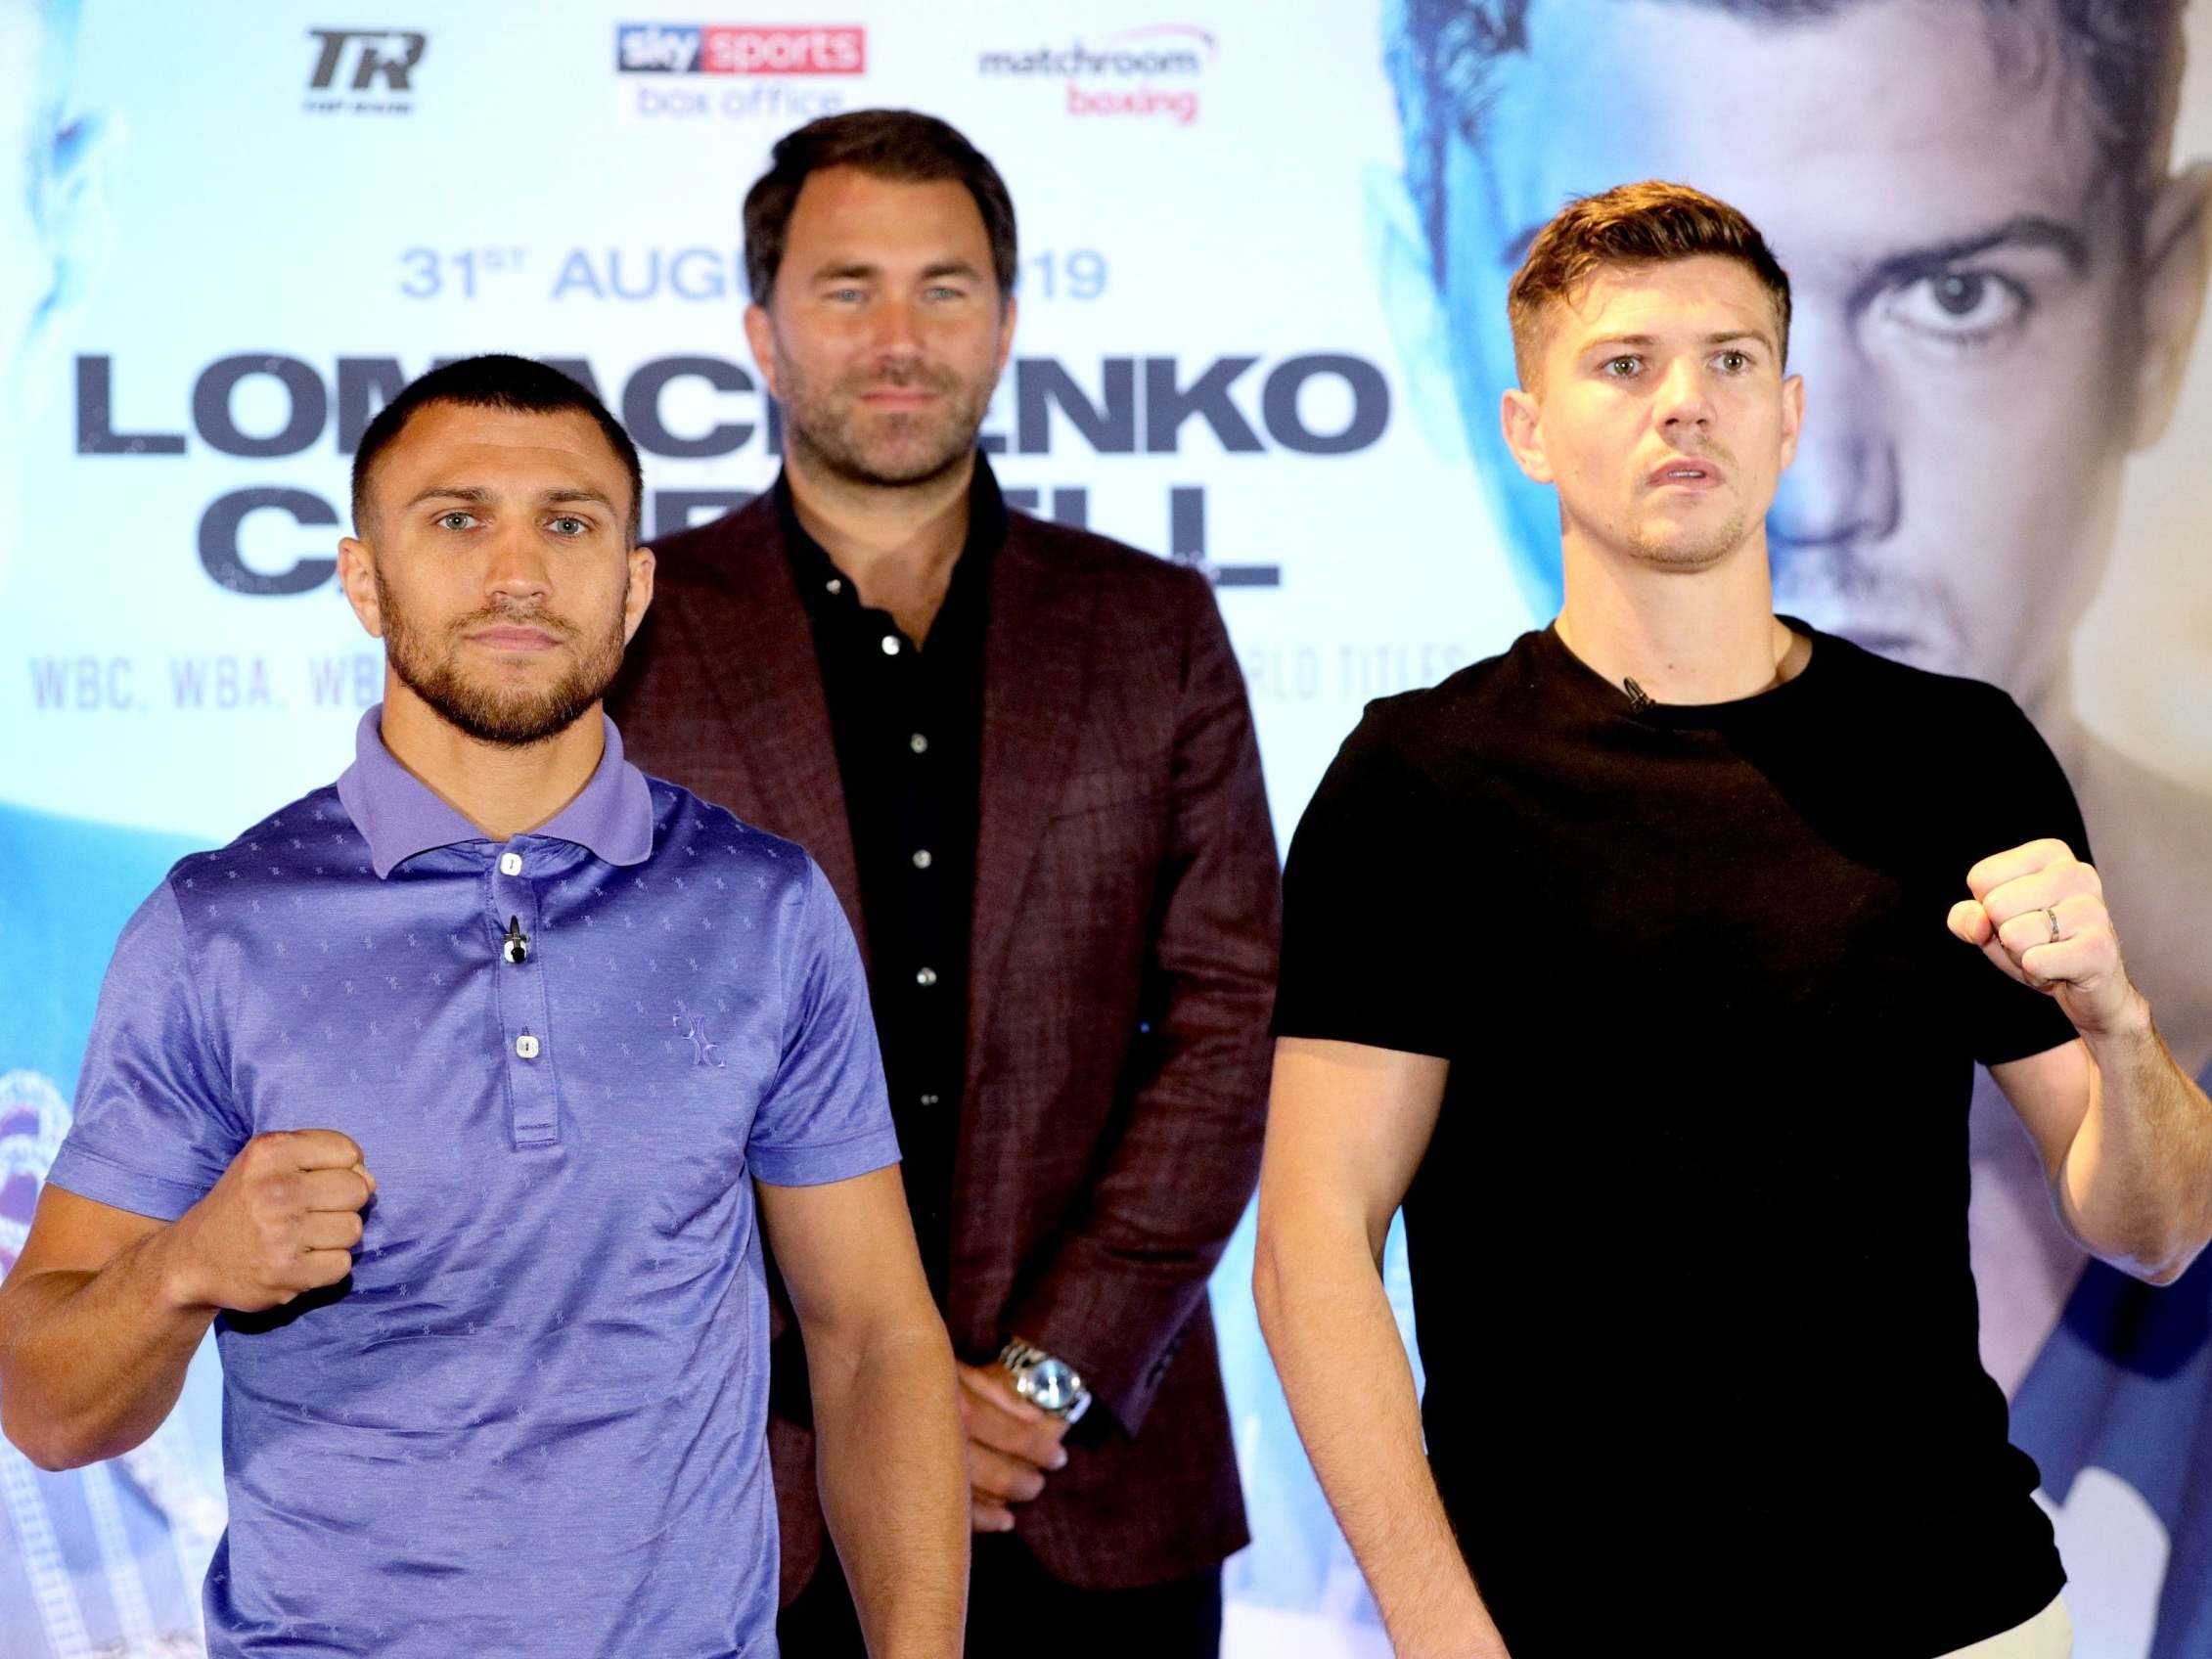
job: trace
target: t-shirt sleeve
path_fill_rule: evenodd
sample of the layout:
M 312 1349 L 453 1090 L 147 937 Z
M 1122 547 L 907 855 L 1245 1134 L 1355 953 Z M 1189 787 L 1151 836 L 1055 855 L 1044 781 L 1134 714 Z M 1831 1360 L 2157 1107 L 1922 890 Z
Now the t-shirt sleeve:
M 1467 1029 L 1465 987 L 1449 955 L 1456 930 L 1451 894 L 1465 863 L 1450 858 L 1443 799 L 1433 781 L 1398 748 L 1373 707 L 1328 769 L 1293 835 L 1284 877 L 1284 950 L 1273 1026 L 1276 1035 L 1343 1041 L 1409 1053 L 1449 1056 Z
M 752 1174 L 775 1186 L 808 1186 L 848 1179 L 896 1162 L 899 1156 L 863 968 L 849 926 L 829 883 L 809 859 L 795 925 L 785 947 L 785 1043 L 779 1070 L 754 1119 L 747 1144 Z
M 73 1124 L 48 1175 L 49 1183 L 100 1203 L 166 1221 L 176 1219 L 212 1188 L 251 1133 L 231 1099 L 226 1071 L 202 1010 L 183 915 L 172 887 L 165 880 L 132 917 L 118 939 L 102 989 L 80 1077 Z
M 1989 729 L 1972 751 L 1984 756 L 1978 792 L 1979 842 L 1967 851 L 1957 874 L 1959 897 L 1966 897 L 1965 873 L 1981 859 L 2041 838 L 2063 840 L 2078 860 L 2094 863 L 2083 819 L 2068 780 L 2042 736 L 2009 696 L 1997 692 Z M 1983 1065 L 1997 1065 L 2042 1053 L 2075 1039 L 2076 1030 L 2053 997 L 2017 983 L 1984 960 L 1973 962 L 1969 1012 L 1973 1055 Z

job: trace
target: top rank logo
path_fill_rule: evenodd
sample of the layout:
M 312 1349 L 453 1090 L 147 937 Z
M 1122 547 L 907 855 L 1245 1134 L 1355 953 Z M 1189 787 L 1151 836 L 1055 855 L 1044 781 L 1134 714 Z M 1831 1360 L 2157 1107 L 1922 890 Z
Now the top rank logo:
M 411 76 L 427 51 L 428 35 L 412 30 L 316 27 L 307 31 L 315 46 L 304 108 L 310 113 L 406 114 L 412 112 Z
M 616 24 L 616 68 L 620 73 L 844 75 L 864 73 L 866 67 L 865 28 L 858 25 L 712 25 L 646 22 Z

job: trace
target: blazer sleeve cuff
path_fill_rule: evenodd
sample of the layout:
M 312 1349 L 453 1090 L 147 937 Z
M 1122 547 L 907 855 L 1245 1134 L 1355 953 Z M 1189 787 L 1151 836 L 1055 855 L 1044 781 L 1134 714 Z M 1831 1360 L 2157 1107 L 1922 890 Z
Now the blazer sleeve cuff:
M 1127 1436 L 1137 1436 L 1190 1321 L 1204 1305 L 1204 1278 L 1189 1283 L 1146 1282 L 1132 1285 L 1126 1273 L 1074 1270 L 1064 1257 L 1052 1273 L 1010 1312 L 1006 1337 L 1017 1335 L 1075 1368 L 1093 1398 L 1093 1411 L 1106 1410 Z

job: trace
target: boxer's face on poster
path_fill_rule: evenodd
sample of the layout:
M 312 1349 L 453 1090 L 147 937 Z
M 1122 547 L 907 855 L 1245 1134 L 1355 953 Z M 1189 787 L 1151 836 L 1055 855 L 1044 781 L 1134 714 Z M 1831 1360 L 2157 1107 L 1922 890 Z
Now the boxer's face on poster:
M 858 484 L 896 485 L 922 482 L 967 461 L 1013 341 L 1014 306 L 995 281 L 988 232 L 968 188 L 956 181 L 898 182 L 836 166 L 808 177 L 790 218 L 783 260 L 768 302 L 747 313 L 748 340 L 783 408 L 792 456 Z
M 2042 5 L 2008 14 L 1972 1 L 1867 0 L 1811 22 L 1781 23 L 1674 0 L 1534 0 L 1525 49 L 1497 61 L 1479 131 L 1446 143 L 1440 290 L 1457 397 L 1480 465 L 1501 489 L 1515 556 L 1555 580 L 1558 528 L 1553 503 L 1520 485 L 1494 434 L 1497 393 L 1514 380 L 1505 314 L 1506 288 L 1532 233 L 1570 197 L 1648 177 L 1689 182 L 1741 208 L 1761 229 L 1793 279 L 1790 369 L 1806 381 L 1803 439 L 1769 518 L 1778 606 L 1918 664 L 1989 678 L 2030 694 L 2050 676 L 2099 573 L 2131 427 L 2141 307 L 2121 190 L 2096 126 L 2095 103 Z
M 12 452 L 23 408 L 20 363 L 50 276 L 45 238 L 38 227 L 35 203 L 39 186 L 36 136 L 42 104 L 40 78 L 42 24 L 38 12 L 30 5 L 0 0 L 0 370 L 7 377 L 0 386 L 0 446 Z M 12 462 L 0 457 L 0 582 L 5 577 L 14 531 L 14 481 Z
M 101 119 L 79 115 L 63 124 L 66 22 L 33 0 L 0 0 L 0 588 L 5 586 L 15 535 L 20 438 L 24 423 L 54 391 L 59 378 L 60 320 L 85 283 L 96 243 L 97 180 L 109 134 Z

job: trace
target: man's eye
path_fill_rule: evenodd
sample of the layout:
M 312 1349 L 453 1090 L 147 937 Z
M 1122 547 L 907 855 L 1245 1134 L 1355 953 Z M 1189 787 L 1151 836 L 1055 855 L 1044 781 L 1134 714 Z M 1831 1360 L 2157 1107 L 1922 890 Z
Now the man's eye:
M 1989 270 L 1950 270 L 1922 276 L 1894 291 L 1881 309 L 1890 320 L 1908 332 L 1943 345 L 1964 348 L 2001 342 L 2020 330 L 2033 308 L 2033 301 L 2022 285 Z
M 557 535 L 567 537 L 581 536 L 588 533 L 591 527 L 589 520 L 573 516 L 560 516 L 551 520 L 549 526 Z
M 1608 360 L 1603 364 L 1603 372 L 1609 377 L 1624 379 L 1633 376 L 1641 367 L 1641 359 L 1633 355 L 1623 355 Z
M 454 510 L 439 515 L 435 522 L 440 528 L 455 531 L 461 531 L 474 527 L 477 521 L 474 515 L 465 511 Z
M 1724 351 L 1715 359 L 1724 372 L 1732 374 L 1739 374 L 1749 369 L 1752 361 L 1746 354 L 1738 351 Z

